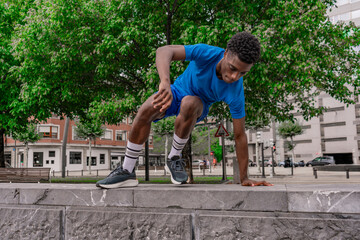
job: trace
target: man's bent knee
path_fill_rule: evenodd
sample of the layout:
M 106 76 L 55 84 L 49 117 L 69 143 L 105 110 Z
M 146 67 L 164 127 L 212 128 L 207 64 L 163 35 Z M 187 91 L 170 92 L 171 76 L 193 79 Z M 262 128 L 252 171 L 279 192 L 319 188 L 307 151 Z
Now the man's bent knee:
M 153 103 L 152 105 L 153 97 L 151 97 L 146 101 L 145 101 L 143 105 L 139 109 L 135 119 L 136 120 L 143 122 L 143 121 L 147 122 L 151 122 L 155 120 L 163 117 L 165 113 L 158 111 L 161 109 L 158 109 L 154 108 Z
M 187 116 L 199 118 L 202 114 L 203 110 L 203 104 L 200 98 L 196 96 L 185 96 L 182 100 L 181 104 L 180 113 Z

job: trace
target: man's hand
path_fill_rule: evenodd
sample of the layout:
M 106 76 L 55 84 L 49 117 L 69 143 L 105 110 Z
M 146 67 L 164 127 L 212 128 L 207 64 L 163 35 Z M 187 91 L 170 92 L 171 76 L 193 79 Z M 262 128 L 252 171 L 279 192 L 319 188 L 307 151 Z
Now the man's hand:
M 152 103 L 155 109 L 156 108 L 160 108 L 160 112 L 163 112 L 167 110 L 171 105 L 173 97 L 172 94 L 171 90 L 170 83 L 161 82 L 159 86 L 159 91 L 156 93 L 154 97 L 154 101 Z
M 246 179 L 242 181 L 241 184 L 243 186 L 272 186 L 274 185 L 265 181 L 255 181 L 248 179 Z

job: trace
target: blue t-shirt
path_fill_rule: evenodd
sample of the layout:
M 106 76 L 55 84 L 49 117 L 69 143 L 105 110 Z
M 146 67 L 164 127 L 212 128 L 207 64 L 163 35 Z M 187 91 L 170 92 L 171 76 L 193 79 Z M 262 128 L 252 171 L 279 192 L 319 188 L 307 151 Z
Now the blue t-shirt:
M 186 58 L 185 60 L 190 61 L 190 63 L 186 70 L 176 80 L 174 84 L 175 87 L 188 95 L 198 96 L 206 103 L 210 105 L 215 102 L 223 101 L 229 105 L 231 116 L 236 119 L 243 118 L 245 115 L 245 101 L 243 85 L 243 80 L 241 77 L 238 81 L 231 83 L 227 83 L 219 79 L 216 75 L 216 66 L 223 57 L 225 50 L 221 48 L 207 45 L 205 44 L 197 44 L 195 45 L 189 45 L 185 46 Z

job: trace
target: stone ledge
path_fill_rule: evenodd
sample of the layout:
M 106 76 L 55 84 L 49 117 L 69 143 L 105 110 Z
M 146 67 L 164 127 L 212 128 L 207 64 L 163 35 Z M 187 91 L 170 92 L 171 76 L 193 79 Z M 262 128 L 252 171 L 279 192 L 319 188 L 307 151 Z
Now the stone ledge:
M 278 185 L 271 187 L 245 187 L 238 185 L 170 185 L 142 184 L 134 188 L 113 189 L 109 190 L 100 189 L 91 184 L 34 184 L 0 183 L 0 204 L 8 204 L 58 206 L 84 206 L 117 207 L 158 208 L 172 208 L 181 209 L 255 211 L 266 212 L 270 211 L 285 212 L 312 212 L 335 213 L 360 213 L 360 185 L 356 184 L 338 185 Z
M 257 239 L 360 239 L 360 184 L 334 185 L 277 185 L 273 187 L 243 187 L 239 185 L 164 185 L 142 184 L 135 188 L 105 190 L 96 188 L 93 184 L 31 184 L 1 183 L 0 189 L 0 235 L 6 239 L 95 239 Z

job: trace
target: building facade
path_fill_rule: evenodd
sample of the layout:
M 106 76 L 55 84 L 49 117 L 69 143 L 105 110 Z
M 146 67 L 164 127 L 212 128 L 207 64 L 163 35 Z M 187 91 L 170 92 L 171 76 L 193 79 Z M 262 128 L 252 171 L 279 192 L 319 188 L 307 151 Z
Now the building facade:
M 325 93 L 317 98 L 318 107 L 323 106 L 328 109 L 322 116 L 306 121 L 300 116 L 296 116 L 303 129 L 303 134 L 295 137 L 295 161 L 303 160 L 307 162 L 319 156 L 324 156 L 328 155 L 333 156 L 337 164 L 360 164 L 360 103 L 358 97 L 356 97 L 356 105 L 346 106 Z M 344 21 L 345 23 L 354 22 L 356 26 L 360 26 L 360 0 L 338 0 L 336 6 L 328 11 L 328 15 L 331 22 L 335 23 L 339 21 Z M 282 139 L 276 134 L 277 124 L 267 129 L 262 129 L 261 140 L 266 144 L 272 138 L 276 143 L 276 149 L 275 158 L 278 162 L 291 158 L 291 152 L 287 151 L 285 144 L 286 140 Z M 254 161 L 256 160 L 256 131 L 248 131 L 249 147 L 249 158 Z M 264 149 L 264 159 L 271 159 L 271 153 L 270 149 Z M 257 156 L 261 156 L 260 148 Z M 359 51 L 360 46 L 354 48 Z
M 62 165 L 62 145 L 64 137 L 65 120 L 55 116 L 40 124 L 39 123 L 37 128 L 41 139 L 35 143 L 29 143 L 27 148 L 24 143 L 18 142 L 7 136 L 5 140 L 5 153 L 6 161 L 13 167 L 47 167 L 54 171 L 61 171 Z M 90 166 L 92 170 L 97 170 L 112 169 L 123 162 L 125 156 L 125 152 L 128 135 L 131 128 L 131 120 L 127 119 L 117 125 L 105 125 L 106 130 L 102 136 L 94 141 L 92 141 Z M 89 139 L 82 139 L 77 136 L 75 131 L 76 127 L 76 123 L 70 119 L 67 139 L 66 156 L 66 170 L 75 171 L 88 170 L 90 153 L 89 143 Z M 143 153 L 138 160 L 140 165 L 144 163 Z M 149 137 L 149 147 L 152 148 L 152 136 Z

